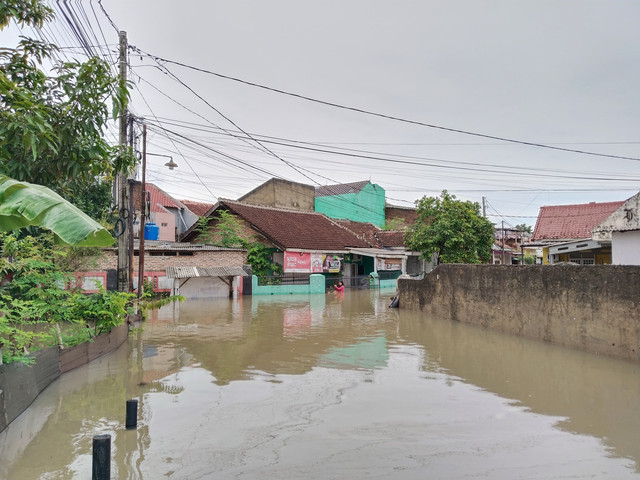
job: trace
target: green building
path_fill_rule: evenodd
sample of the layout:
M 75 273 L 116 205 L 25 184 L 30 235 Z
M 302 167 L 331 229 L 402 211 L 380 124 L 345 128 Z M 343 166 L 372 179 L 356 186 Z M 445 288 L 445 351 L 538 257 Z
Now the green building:
M 358 222 L 369 222 L 381 228 L 385 226 L 385 190 L 381 187 L 368 181 L 357 182 L 316 187 L 315 192 L 315 211 L 324 214 L 333 219 L 346 219 Z

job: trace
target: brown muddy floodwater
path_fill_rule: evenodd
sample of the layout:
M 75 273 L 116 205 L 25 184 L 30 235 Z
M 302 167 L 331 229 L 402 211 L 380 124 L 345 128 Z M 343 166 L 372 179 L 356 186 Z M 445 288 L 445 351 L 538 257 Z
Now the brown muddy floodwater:
M 112 479 L 462 479 L 605 479 L 640 478 L 640 366 L 454 323 L 426 318 L 419 313 L 387 309 L 391 292 L 361 290 L 335 295 L 243 298 L 239 300 L 191 301 L 155 312 L 142 331 L 114 353 L 67 374 L 52 384 L 0 437 L 0 478 L 14 480 L 41 479 L 90 479 L 92 436 L 109 432 L 112 436 Z M 125 430 L 125 401 L 137 397 L 140 404 L 138 430 Z

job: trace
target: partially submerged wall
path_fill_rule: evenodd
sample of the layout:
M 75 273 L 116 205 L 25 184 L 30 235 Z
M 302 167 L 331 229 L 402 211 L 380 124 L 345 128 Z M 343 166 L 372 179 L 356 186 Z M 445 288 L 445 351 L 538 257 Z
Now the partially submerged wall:
M 252 276 L 252 295 L 280 295 L 303 294 L 325 293 L 325 277 L 321 274 L 311 274 L 309 277 L 309 284 L 277 285 L 272 285 L 258 286 L 258 277 L 255 275 Z
M 640 266 L 611 266 L 542 265 L 522 266 L 498 265 L 440 265 L 421 280 L 400 278 L 398 282 L 400 308 L 419 309 L 429 316 L 467 323 L 613 357 L 640 361 Z
M 44 349 L 35 354 L 35 364 L 28 365 L 18 362 L 0 366 L 0 431 L 4 430 L 7 426 L 25 410 L 46 387 L 63 373 L 100 357 L 114 350 L 124 343 L 128 337 L 128 323 L 112 328 L 111 332 L 96 337 L 93 342 L 88 342 L 61 351 L 56 347 Z

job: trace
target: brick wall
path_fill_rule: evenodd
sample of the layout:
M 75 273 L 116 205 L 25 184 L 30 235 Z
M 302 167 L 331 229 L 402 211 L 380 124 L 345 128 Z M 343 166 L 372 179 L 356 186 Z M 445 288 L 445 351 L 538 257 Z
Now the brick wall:
M 205 251 L 193 252 L 193 255 L 160 256 L 152 254 L 149 250 L 145 252 L 145 271 L 163 271 L 168 267 L 190 266 L 205 267 L 220 267 L 241 266 L 246 263 L 247 257 L 246 251 L 234 250 L 223 250 L 221 251 Z M 98 259 L 98 265 L 96 270 L 117 269 L 117 253 L 114 251 L 104 251 L 102 257 Z M 138 256 L 134 256 L 134 272 L 138 272 Z M 175 252 L 178 253 L 188 253 L 186 252 Z

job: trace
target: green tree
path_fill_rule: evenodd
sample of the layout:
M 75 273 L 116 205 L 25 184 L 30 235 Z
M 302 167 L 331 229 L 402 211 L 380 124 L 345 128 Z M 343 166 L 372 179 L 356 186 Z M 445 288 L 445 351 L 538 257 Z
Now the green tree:
M 114 172 L 128 168 L 132 163 L 133 157 L 128 150 L 110 146 L 103 137 L 111 113 L 106 103 L 112 99 L 114 117 L 125 108 L 128 100 L 128 87 L 113 73 L 106 62 L 94 57 L 84 62 L 55 62 L 54 55 L 57 46 L 29 38 L 23 37 L 16 48 L 0 48 L 0 173 L 19 180 L 44 185 L 62 193 L 71 193 L 75 186 L 94 182 L 97 177 L 111 177 Z M 53 18 L 52 11 L 40 0 L 6 0 L 0 3 L 0 28 L 7 26 L 12 18 L 19 24 L 39 27 Z M 52 74 L 46 73 L 43 65 L 46 61 L 53 63 Z
M 217 244 L 222 247 L 231 248 L 235 247 L 246 248 L 249 242 L 242 234 L 242 225 L 240 220 L 236 216 L 225 210 L 217 210 L 217 217 L 216 230 L 215 234 L 218 240 Z
M 517 224 L 514 228 L 519 231 L 521 232 L 532 233 L 532 227 L 529 225 L 523 223 L 521 224 Z
M 417 202 L 417 220 L 407 231 L 405 235 L 405 242 L 410 249 L 421 252 L 424 258 L 431 258 L 435 255 L 439 263 L 483 263 L 489 260 L 494 237 L 494 225 L 480 214 L 480 206 L 477 202 L 461 201 L 444 190 L 439 197 L 424 197 Z

